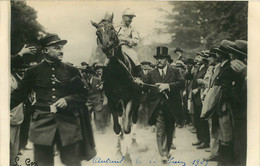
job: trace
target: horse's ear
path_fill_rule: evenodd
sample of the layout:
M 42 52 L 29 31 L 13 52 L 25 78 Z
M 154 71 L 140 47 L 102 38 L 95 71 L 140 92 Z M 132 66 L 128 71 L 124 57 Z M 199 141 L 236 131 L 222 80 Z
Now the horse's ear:
M 113 12 L 112 14 L 108 20 L 108 21 L 112 23 L 113 22 L 114 14 Z
M 96 28 L 98 28 L 98 24 L 92 21 L 91 20 L 91 24 Z

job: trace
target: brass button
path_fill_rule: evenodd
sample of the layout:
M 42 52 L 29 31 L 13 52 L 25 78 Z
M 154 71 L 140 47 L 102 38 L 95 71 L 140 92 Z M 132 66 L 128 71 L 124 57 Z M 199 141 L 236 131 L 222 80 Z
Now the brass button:
M 54 73 L 53 75 L 52 73 L 52 77 L 55 77 Z
M 55 84 L 55 81 L 53 81 L 52 84 Z
M 52 87 L 52 91 L 55 91 L 57 89 L 53 88 Z
M 56 68 L 52 68 L 52 71 L 56 70 L 54 69 Z
M 52 96 L 53 99 L 57 98 L 55 97 L 57 96 Z

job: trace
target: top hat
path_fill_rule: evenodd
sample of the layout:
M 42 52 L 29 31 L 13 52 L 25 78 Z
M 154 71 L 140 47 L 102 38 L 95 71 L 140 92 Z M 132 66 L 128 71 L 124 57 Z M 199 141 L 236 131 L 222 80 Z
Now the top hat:
M 229 46 L 229 45 L 227 46 L 230 50 L 231 53 L 238 55 L 247 56 L 247 41 L 243 40 L 236 40 L 235 43 L 235 45 Z
M 54 34 L 51 34 L 47 35 L 40 40 L 40 44 L 42 47 L 46 47 L 56 45 L 65 45 L 67 42 L 67 40 L 62 40 L 57 36 L 59 35 Z
M 156 49 L 157 53 L 156 51 L 156 55 L 154 55 L 155 60 L 156 59 L 161 58 L 168 58 L 170 61 L 171 57 L 172 56 L 168 55 L 168 48 L 163 46 L 158 46 Z
M 174 51 L 174 53 L 179 52 L 183 53 L 183 50 L 179 48 L 176 48 Z

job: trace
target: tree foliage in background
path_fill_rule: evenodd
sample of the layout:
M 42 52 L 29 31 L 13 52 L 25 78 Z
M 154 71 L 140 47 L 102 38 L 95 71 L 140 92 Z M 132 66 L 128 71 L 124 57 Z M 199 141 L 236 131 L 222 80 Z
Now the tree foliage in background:
M 31 7 L 27 5 L 25 1 L 11 1 L 11 54 L 13 55 L 17 53 L 23 46 L 25 44 L 34 45 L 38 46 L 38 40 L 40 36 L 40 32 L 43 32 L 43 27 L 38 23 L 37 18 L 37 12 Z
M 166 26 L 165 32 L 172 34 L 172 45 L 176 47 L 180 47 L 185 49 L 191 52 L 197 50 L 205 49 L 209 49 L 211 45 L 219 45 L 222 40 L 225 39 L 233 40 L 242 39 L 247 40 L 247 22 L 248 2 L 243 1 L 239 2 L 231 1 L 196 1 L 191 2 L 184 1 L 186 2 L 169 2 L 173 7 L 171 13 L 168 13 L 167 18 L 169 21 L 164 23 Z

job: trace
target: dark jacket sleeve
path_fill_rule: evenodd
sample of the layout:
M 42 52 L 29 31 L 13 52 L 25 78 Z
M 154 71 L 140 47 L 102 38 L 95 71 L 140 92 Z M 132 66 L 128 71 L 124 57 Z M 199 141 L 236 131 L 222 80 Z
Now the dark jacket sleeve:
M 33 77 L 32 72 L 31 70 L 27 70 L 25 73 L 24 79 L 22 80 L 17 89 L 14 90 L 11 94 L 11 99 L 10 106 L 11 110 L 22 102 L 26 100 L 28 96 L 28 95 L 31 91 L 33 83 Z
M 176 78 L 176 81 L 171 83 L 169 83 L 170 89 L 173 90 L 183 90 L 185 87 L 185 81 L 178 70 L 174 69 L 174 73 Z
M 80 73 L 76 68 L 74 72 L 75 76 L 70 80 L 70 84 L 69 89 L 71 91 L 71 95 L 65 96 L 64 98 L 69 106 L 75 106 L 79 104 L 82 104 L 86 102 L 88 93 L 88 89 L 81 77 Z

